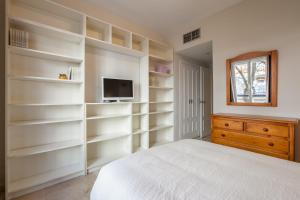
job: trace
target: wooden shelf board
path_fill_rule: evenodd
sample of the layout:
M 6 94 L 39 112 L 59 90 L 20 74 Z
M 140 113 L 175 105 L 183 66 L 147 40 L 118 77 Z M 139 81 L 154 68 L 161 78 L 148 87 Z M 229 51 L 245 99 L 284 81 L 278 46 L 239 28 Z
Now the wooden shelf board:
M 149 132 L 163 130 L 161 129 L 165 129 L 173 127 L 173 125 L 160 125 L 158 126 L 150 127 Z
M 10 23 L 18 25 L 20 27 L 25 28 L 31 31 L 36 33 L 40 33 L 44 35 L 48 35 L 52 37 L 56 37 L 67 41 L 79 43 L 84 39 L 83 35 L 82 35 L 57 28 L 47 25 L 36 22 L 29 20 L 17 17 L 9 16 L 8 18 Z
M 9 123 L 10 126 L 20 126 L 31 125 L 35 125 L 50 124 L 57 123 L 72 122 L 81 121 L 84 119 L 80 118 L 66 118 L 64 119 L 60 119 L 44 120 L 34 120 L 18 121 L 14 121 Z
M 149 115 L 162 114 L 171 113 L 175 111 L 171 110 L 169 111 L 159 111 L 153 112 L 149 112 Z
M 75 63 L 79 63 L 79 64 L 83 62 L 83 59 L 75 57 L 68 56 L 59 54 L 57 54 L 50 52 L 43 51 L 19 47 L 9 46 L 9 52 L 25 56 L 41 58 L 50 60 L 68 62 Z
M 42 82 L 57 83 L 74 84 L 80 84 L 84 83 L 82 81 L 72 80 L 64 80 L 52 78 L 41 77 L 27 76 L 9 76 L 8 75 L 9 79 L 13 80 L 28 81 L 38 81 Z
M 86 45 L 103 49 L 110 51 L 116 52 L 118 53 L 127 55 L 137 57 L 142 57 L 146 55 L 146 54 L 140 51 L 139 51 L 125 47 L 114 44 L 104 41 L 103 41 L 89 37 L 87 35 L 86 40 Z
M 132 115 L 130 114 L 122 114 L 124 115 L 120 114 L 111 114 L 111 115 L 95 116 L 88 117 L 85 119 L 90 120 L 104 119 L 115 118 L 129 117 Z
M 87 138 L 87 142 L 88 144 L 104 141 L 115 139 L 131 135 L 131 133 L 114 133 L 112 134 L 104 134 L 96 136 L 89 137 Z
M 150 74 L 163 77 L 171 77 L 175 75 L 172 74 L 165 73 L 153 71 L 149 71 Z
M 59 142 L 48 144 L 37 146 L 32 147 L 28 147 L 20 149 L 12 150 L 8 152 L 8 157 L 21 157 L 44 153 L 48 152 L 55 151 L 68 148 L 79 146 L 83 144 L 84 143 L 80 140 L 71 140 L 69 141 Z
M 10 193 L 12 192 L 16 192 L 25 189 L 42 184 L 46 182 L 60 178 L 71 175 L 77 173 L 83 172 L 83 167 L 79 164 L 75 164 L 73 165 L 67 166 L 59 169 L 46 172 L 41 174 L 37 174 L 37 175 L 22 179 L 9 183 L 8 184 L 8 192 Z

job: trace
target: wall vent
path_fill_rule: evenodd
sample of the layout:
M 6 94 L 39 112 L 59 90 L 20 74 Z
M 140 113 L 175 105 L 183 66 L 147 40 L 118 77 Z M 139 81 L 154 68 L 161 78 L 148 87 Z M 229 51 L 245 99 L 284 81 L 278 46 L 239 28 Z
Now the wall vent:
M 186 43 L 194 40 L 200 38 L 200 28 L 199 28 L 195 30 L 194 30 L 183 35 L 183 43 Z

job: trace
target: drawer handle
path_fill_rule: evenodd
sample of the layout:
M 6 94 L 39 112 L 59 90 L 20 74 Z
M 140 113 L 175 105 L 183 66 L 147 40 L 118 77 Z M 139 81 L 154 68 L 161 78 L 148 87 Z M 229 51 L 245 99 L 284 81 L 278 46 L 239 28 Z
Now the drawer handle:
M 264 133 L 265 132 L 268 132 L 270 130 L 267 128 L 263 128 Z
M 228 127 L 230 125 L 227 123 L 225 123 L 225 127 Z
M 274 143 L 273 142 L 269 142 L 268 145 L 272 147 L 274 146 Z
M 222 138 L 223 137 L 227 136 L 225 134 L 221 134 Z

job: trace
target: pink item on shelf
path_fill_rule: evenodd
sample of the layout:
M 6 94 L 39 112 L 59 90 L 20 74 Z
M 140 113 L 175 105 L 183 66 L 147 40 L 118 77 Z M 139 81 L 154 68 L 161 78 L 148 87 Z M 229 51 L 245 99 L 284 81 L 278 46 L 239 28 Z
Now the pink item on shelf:
M 170 68 L 166 66 L 161 64 L 157 64 L 155 70 L 156 72 L 165 73 L 169 74 L 170 72 Z

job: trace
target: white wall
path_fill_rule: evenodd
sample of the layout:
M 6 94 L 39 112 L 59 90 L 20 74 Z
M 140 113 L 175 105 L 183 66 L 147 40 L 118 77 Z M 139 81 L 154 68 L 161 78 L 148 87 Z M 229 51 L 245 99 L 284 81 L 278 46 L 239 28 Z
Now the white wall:
M 5 65 L 5 50 L 4 52 L 5 46 L 5 33 L 4 29 L 5 25 L 5 1 L 0 1 L 0 27 L 2 27 L 0 31 L 0 67 L 0 118 L 0 192 L 4 189 L 5 181 L 4 183 L 5 177 L 4 173 L 5 171 L 5 167 L 4 163 L 5 157 L 5 151 L 4 153 L 5 145 L 4 141 L 5 133 L 5 120 L 4 122 L 5 117 L 4 113 L 5 113 Z
M 158 34 L 157 33 L 145 28 L 132 23 L 118 16 L 117 13 L 111 13 L 95 4 L 87 2 L 86 0 L 53 0 L 53 1 L 74 9 L 87 14 L 115 25 L 140 34 L 148 37 L 155 40 L 162 41 L 163 41 L 163 37 Z
M 172 37 L 171 41 L 178 50 L 184 49 L 194 45 L 212 40 L 213 44 L 213 92 L 214 100 L 213 105 L 214 109 L 214 113 L 224 112 L 231 113 L 254 114 L 300 118 L 300 95 L 299 91 L 300 79 L 300 58 L 299 54 L 300 50 L 300 0 L 246 0 L 241 3 L 204 20 L 192 23 L 187 25 L 185 30 L 178 31 L 178 33 Z M 279 53 L 279 75 L 278 98 L 278 107 L 274 108 L 268 107 L 238 107 L 226 105 L 226 73 L 225 60 L 245 52 L 260 50 L 271 50 L 278 49 Z M 196 41 L 186 45 L 182 45 L 181 34 L 200 26 L 202 30 L 202 39 Z M 300 161 L 300 136 L 298 130 L 296 145 L 296 156 L 298 161 Z

